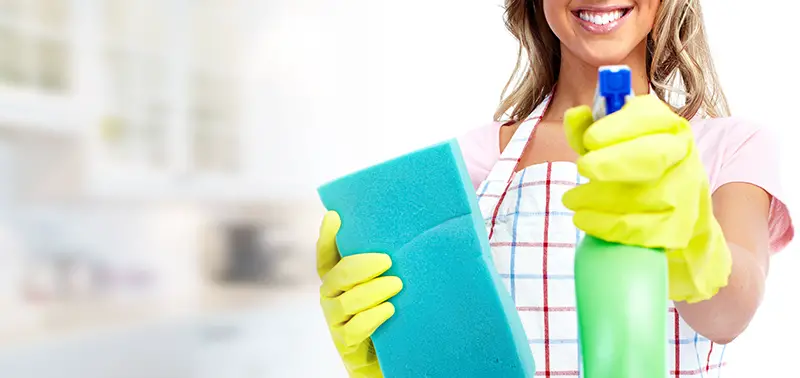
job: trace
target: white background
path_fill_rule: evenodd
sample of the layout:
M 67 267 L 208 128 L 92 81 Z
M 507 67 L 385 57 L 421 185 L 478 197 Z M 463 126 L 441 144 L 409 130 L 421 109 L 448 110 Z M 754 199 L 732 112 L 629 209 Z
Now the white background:
M 314 201 L 314 188 L 326 180 L 379 161 L 455 135 L 490 121 L 502 88 L 515 60 L 515 43 L 503 27 L 500 1 L 412 0 L 391 2 L 358 0 L 332 2 L 320 0 L 295 0 L 272 4 L 263 34 L 270 36 L 257 41 L 253 62 L 254 83 L 263 89 L 263 117 L 271 122 L 258 137 L 267 142 L 261 158 L 273 178 L 281 183 L 272 194 L 277 197 L 298 196 Z M 735 115 L 754 119 L 777 131 L 781 137 L 786 201 L 792 204 L 798 191 L 794 163 L 799 155 L 795 147 L 798 97 L 795 90 L 800 84 L 796 71 L 795 48 L 796 19 L 800 6 L 795 2 L 761 2 L 759 7 L 748 1 L 706 0 L 702 2 L 713 56 Z M 737 366 L 731 377 L 798 376 L 791 351 L 800 333 L 796 318 L 798 252 L 792 246 L 773 259 L 767 298 L 753 325 L 726 352 L 727 360 Z

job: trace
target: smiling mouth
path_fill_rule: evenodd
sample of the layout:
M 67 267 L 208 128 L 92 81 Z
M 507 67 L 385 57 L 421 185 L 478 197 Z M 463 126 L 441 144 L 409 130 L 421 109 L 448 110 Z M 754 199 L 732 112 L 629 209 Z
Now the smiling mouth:
M 572 12 L 576 17 L 586 22 L 599 26 L 603 26 L 617 21 L 628 15 L 633 8 L 628 6 L 624 7 L 620 7 L 608 8 L 600 10 L 601 9 L 580 9 Z

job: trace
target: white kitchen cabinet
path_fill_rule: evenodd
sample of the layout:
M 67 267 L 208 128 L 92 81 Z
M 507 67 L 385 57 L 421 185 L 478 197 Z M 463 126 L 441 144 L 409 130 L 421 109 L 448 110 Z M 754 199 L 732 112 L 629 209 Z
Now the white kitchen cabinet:
M 0 0 L 0 96 L 0 128 L 25 133 L 56 133 L 73 137 L 64 143 L 74 143 L 82 149 L 83 165 L 77 175 L 82 176 L 84 196 L 110 199 L 156 199 L 168 197 L 222 199 L 248 198 L 259 193 L 249 185 L 243 129 L 246 122 L 243 107 L 243 69 L 249 37 L 246 30 L 249 0 Z
M 79 122 L 76 104 L 78 91 L 76 83 L 71 79 L 75 77 L 74 65 L 78 43 L 74 19 L 71 15 L 77 2 L 70 0 L 1 0 L 0 5 L 0 80 L 0 124 L 57 132 L 74 132 L 79 127 Z
M 92 194 L 105 197 L 204 197 L 210 194 L 236 198 L 238 188 L 245 187 L 240 136 L 242 128 L 240 82 L 239 74 L 243 43 L 247 39 L 240 25 L 246 10 L 241 0 L 166 0 L 91 0 L 98 38 L 91 48 L 91 65 L 97 67 L 103 78 L 93 89 L 102 100 L 89 135 L 93 168 L 88 187 Z

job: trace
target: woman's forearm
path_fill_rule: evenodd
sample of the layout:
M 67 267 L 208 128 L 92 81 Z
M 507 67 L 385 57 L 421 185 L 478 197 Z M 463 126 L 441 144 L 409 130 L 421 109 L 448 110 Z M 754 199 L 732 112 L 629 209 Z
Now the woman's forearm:
M 715 296 L 708 300 L 696 303 L 676 302 L 675 305 L 679 313 L 687 323 L 700 334 L 719 344 L 727 344 L 736 338 L 746 329 L 760 304 L 763 296 L 768 266 L 768 259 L 758 260 L 759 255 L 733 243 L 728 243 L 732 258 L 732 269 L 728 285 L 720 290 Z

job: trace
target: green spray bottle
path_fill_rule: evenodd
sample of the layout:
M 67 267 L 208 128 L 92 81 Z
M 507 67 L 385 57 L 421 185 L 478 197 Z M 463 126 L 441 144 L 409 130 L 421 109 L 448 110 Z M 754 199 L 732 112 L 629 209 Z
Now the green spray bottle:
M 575 284 L 580 348 L 583 362 L 583 378 L 666 378 L 668 373 L 667 359 L 668 274 L 666 256 L 662 250 L 611 243 L 586 235 L 577 247 L 575 255 Z M 624 66 L 606 66 L 599 69 L 598 88 L 595 104 L 595 119 L 614 112 L 622 108 L 628 96 L 632 95 L 630 68 Z

